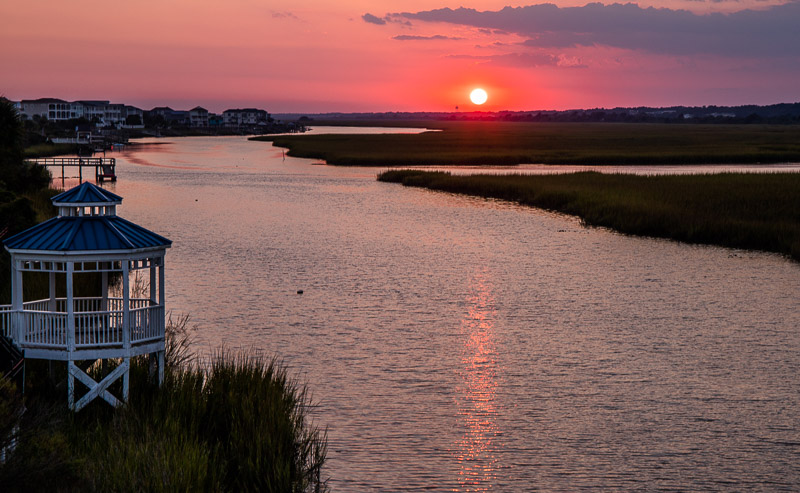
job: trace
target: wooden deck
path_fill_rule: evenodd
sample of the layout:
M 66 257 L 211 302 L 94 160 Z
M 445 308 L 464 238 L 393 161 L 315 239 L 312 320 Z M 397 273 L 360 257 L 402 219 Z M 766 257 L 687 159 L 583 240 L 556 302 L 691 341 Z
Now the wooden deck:
M 116 163 L 116 158 L 71 157 L 49 157 L 47 158 L 38 158 L 28 159 L 27 161 L 33 164 L 46 167 L 60 167 L 62 172 L 62 181 L 64 178 L 65 168 L 70 167 L 77 167 L 79 172 L 79 177 L 82 182 L 83 176 L 83 168 L 94 168 L 95 172 L 95 179 L 98 183 L 107 180 L 116 181 L 116 175 L 115 171 Z

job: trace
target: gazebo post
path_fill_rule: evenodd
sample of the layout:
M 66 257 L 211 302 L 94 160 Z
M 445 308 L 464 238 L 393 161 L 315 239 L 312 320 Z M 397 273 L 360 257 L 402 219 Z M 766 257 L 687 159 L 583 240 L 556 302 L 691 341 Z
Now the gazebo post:
M 103 270 L 101 274 L 101 300 L 100 311 L 108 311 L 108 271 Z
M 49 279 L 49 297 L 48 310 L 52 312 L 57 312 L 56 289 L 56 274 L 54 270 L 50 270 L 48 277 Z
M 48 272 L 49 290 L 49 295 L 48 310 L 51 312 L 57 312 L 56 284 L 56 273 L 54 268 L 56 264 L 52 263 L 50 265 L 50 271 Z M 48 375 L 52 381 L 54 373 L 53 366 L 53 361 L 48 359 Z
M 130 307 L 130 263 L 127 259 L 122 262 L 123 278 L 123 321 L 122 325 L 123 333 L 123 348 L 124 350 L 123 363 L 126 367 L 123 377 L 123 398 L 127 403 L 129 392 L 129 368 L 130 360 L 131 338 Z
M 74 263 L 69 260 L 66 265 L 66 284 L 67 322 L 66 333 L 68 357 L 67 359 L 68 387 L 68 404 L 71 409 L 75 410 L 74 399 L 74 390 L 75 385 L 74 380 L 74 370 L 75 364 L 73 358 L 73 353 L 75 349 L 75 323 L 74 310 L 73 283 Z
M 164 310 L 165 304 L 165 275 L 164 271 L 165 265 L 163 256 L 161 256 L 158 269 L 159 273 L 158 303 L 162 310 Z M 163 382 L 164 378 L 165 350 L 163 350 L 158 352 L 158 369 L 159 387 Z M 164 314 L 159 317 L 159 323 L 161 326 L 161 334 L 165 335 L 165 318 L 166 314 L 162 312 Z
M 11 335 L 17 340 L 21 340 L 23 333 L 23 316 L 22 312 L 23 306 L 23 292 L 22 273 L 20 263 L 12 253 L 11 258 L 12 276 L 11 274 L 12 286 L 12 309 L 14 313 L 12 316 L 17 320 L 13 324 L 14 329 Z
M 151 305 L 154 305 L 156 301 L 156 272 L 155 259 L 151 257 L 150 262 L 150 266 L 149 270 L 150 274 L 150 287 L 149 285 L 150 291 L 149 296 Z

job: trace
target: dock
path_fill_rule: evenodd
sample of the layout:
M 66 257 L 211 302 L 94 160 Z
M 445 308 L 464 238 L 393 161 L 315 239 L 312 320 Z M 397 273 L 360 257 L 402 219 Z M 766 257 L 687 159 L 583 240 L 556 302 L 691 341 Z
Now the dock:
M 65 174 L 64 172 L 66 167 L 77 167 L 79 172 L 79 178 L 82 183 L 83 175 L 82 170 L 87 167 L 95 169 L 95 182 L 102 182 L 108 180 L 114 182 L 116 181 L 116 172 L 115 174 L 116 158 L 74 157 L 48 157 L 46 158 L 38 158 L 28 159 L 27 161 L 33 164 L 48 167 L 61 167 L 61 171 L 62 181 Z

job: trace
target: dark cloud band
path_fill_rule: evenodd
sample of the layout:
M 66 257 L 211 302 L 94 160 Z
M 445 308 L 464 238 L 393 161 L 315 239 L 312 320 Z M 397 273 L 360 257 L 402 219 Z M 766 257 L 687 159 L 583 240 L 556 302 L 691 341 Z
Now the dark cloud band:
M 526 37 L 525 45 L 534 48 L 565 48 L 579 46 L 606 46 L 667 55 L 717 55 L 733 57 L 800 57 L 800 1 L 793 2 L 760 10 L 747 10 L 726 14 L 697 14 L 684 10 L 644 8 L 632 3 L 607 5 L 593 3 L 580 7 L 561 8 L 552 4 L 541 4 L 515 8 L 507 7 L 498 11 L 481 11 L 465 8 L 452 9 L 447 8 L 411 13 L 387 14 L 386 19 L 401 19 L 425 22 L 439 22 L 509 32 Z

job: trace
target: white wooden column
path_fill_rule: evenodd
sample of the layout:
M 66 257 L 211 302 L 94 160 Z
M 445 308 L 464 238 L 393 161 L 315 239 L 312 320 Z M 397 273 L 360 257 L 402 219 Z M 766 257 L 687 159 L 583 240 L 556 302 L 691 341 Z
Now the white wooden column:
M 158 302 L 161 308 L 161 313 L 159 317 L 159 322 L 161 329 L 161 335 L 163 339 L 165 336 L 165 319 L 166 315 L 165 310 L 165 259 L 163 255 L 159 258 L 160 267 L 158 268 L 159 274 Z M 165 368 L 165 351 L 158 351 L 158 376 L 159 386 L 163 385 Z
M 101 274 L 101 300 L 100 311 L 108 311 L 108 272 L 104 270 Z
M 51 312 L 57 312 L 56 289 L 56 275 L 55 271 L 49 271 L 49 297 L 48 310 Z
M 122 337 L 123 347 L 127 355 L 129 353 L 131 345 L 130 310 L 130 300 L 129 265 L 129 261 L 127 260 L 122 261 L 123 284 L 122 288 L 123 302 L 123 313 L 122 328 L 123 332 Z
M 24 330 L 23 326 L 24 320 L 22 312 L 23 306 L 23 287 L 21 266 L 21 262 L 17 260 L 12 253 L 11 258 L 12 273 L 11 277 L 12 285 L 12 309 L 14 312 L 12 315 L 12 325 L 11 336 L 20 344 L 23 342 Z
M 72 360 L 72 353 L 75 349 L 75 325 L 74 302 L 73 276 L 74 272 L 74 262 L 67 262 L 66 269 L 66 288 L 67 294 L 66 298 L 67 308 L 67 332 L 66 336 L 67 342 L 67 348 L 69 353 L 69 359 Z
M 150 266 L 149 270 L 150 274 L 150 304 L 151 306 L 156 304 L 156 289 L 157 285 L 156 274 L 156 268 L 157 268 L 155 264 L 156 260 L 155 258 L 149 258 Z
M 68 359 L 67 363 L 68 367 L 68 404 L 71 409 L 75 410 L 74 399 L 75 376 L 72 368 L 74 367 L 73 352 L 75 348 L 75 326 L 74 311 L 73 288 L 73 281 L 74 263 L 70 261 L 66 263 L 67 326 L 66 328 L 67 332 L 66 336 L 67 340 Z
M 123 400 L 127 402 L 129 394 L 129 388 L 131 340 L 130 300 L 130 263 L 127 259 L 122 262 L 123 274 L 123 346 L 124 350 L 123 365 L 125 369 L 122 376 L 123 380 Z
M 165 275 L 164 271 L 165 267 L 164 262 L 164 257 L 161 257 L 160 261 L 161 265 L 158 270 L 159 270 L 159 287 L 158 291 L 159 303 L 162 307 L 165 303 L 165 294 L 164 290 L 165 282 Z

